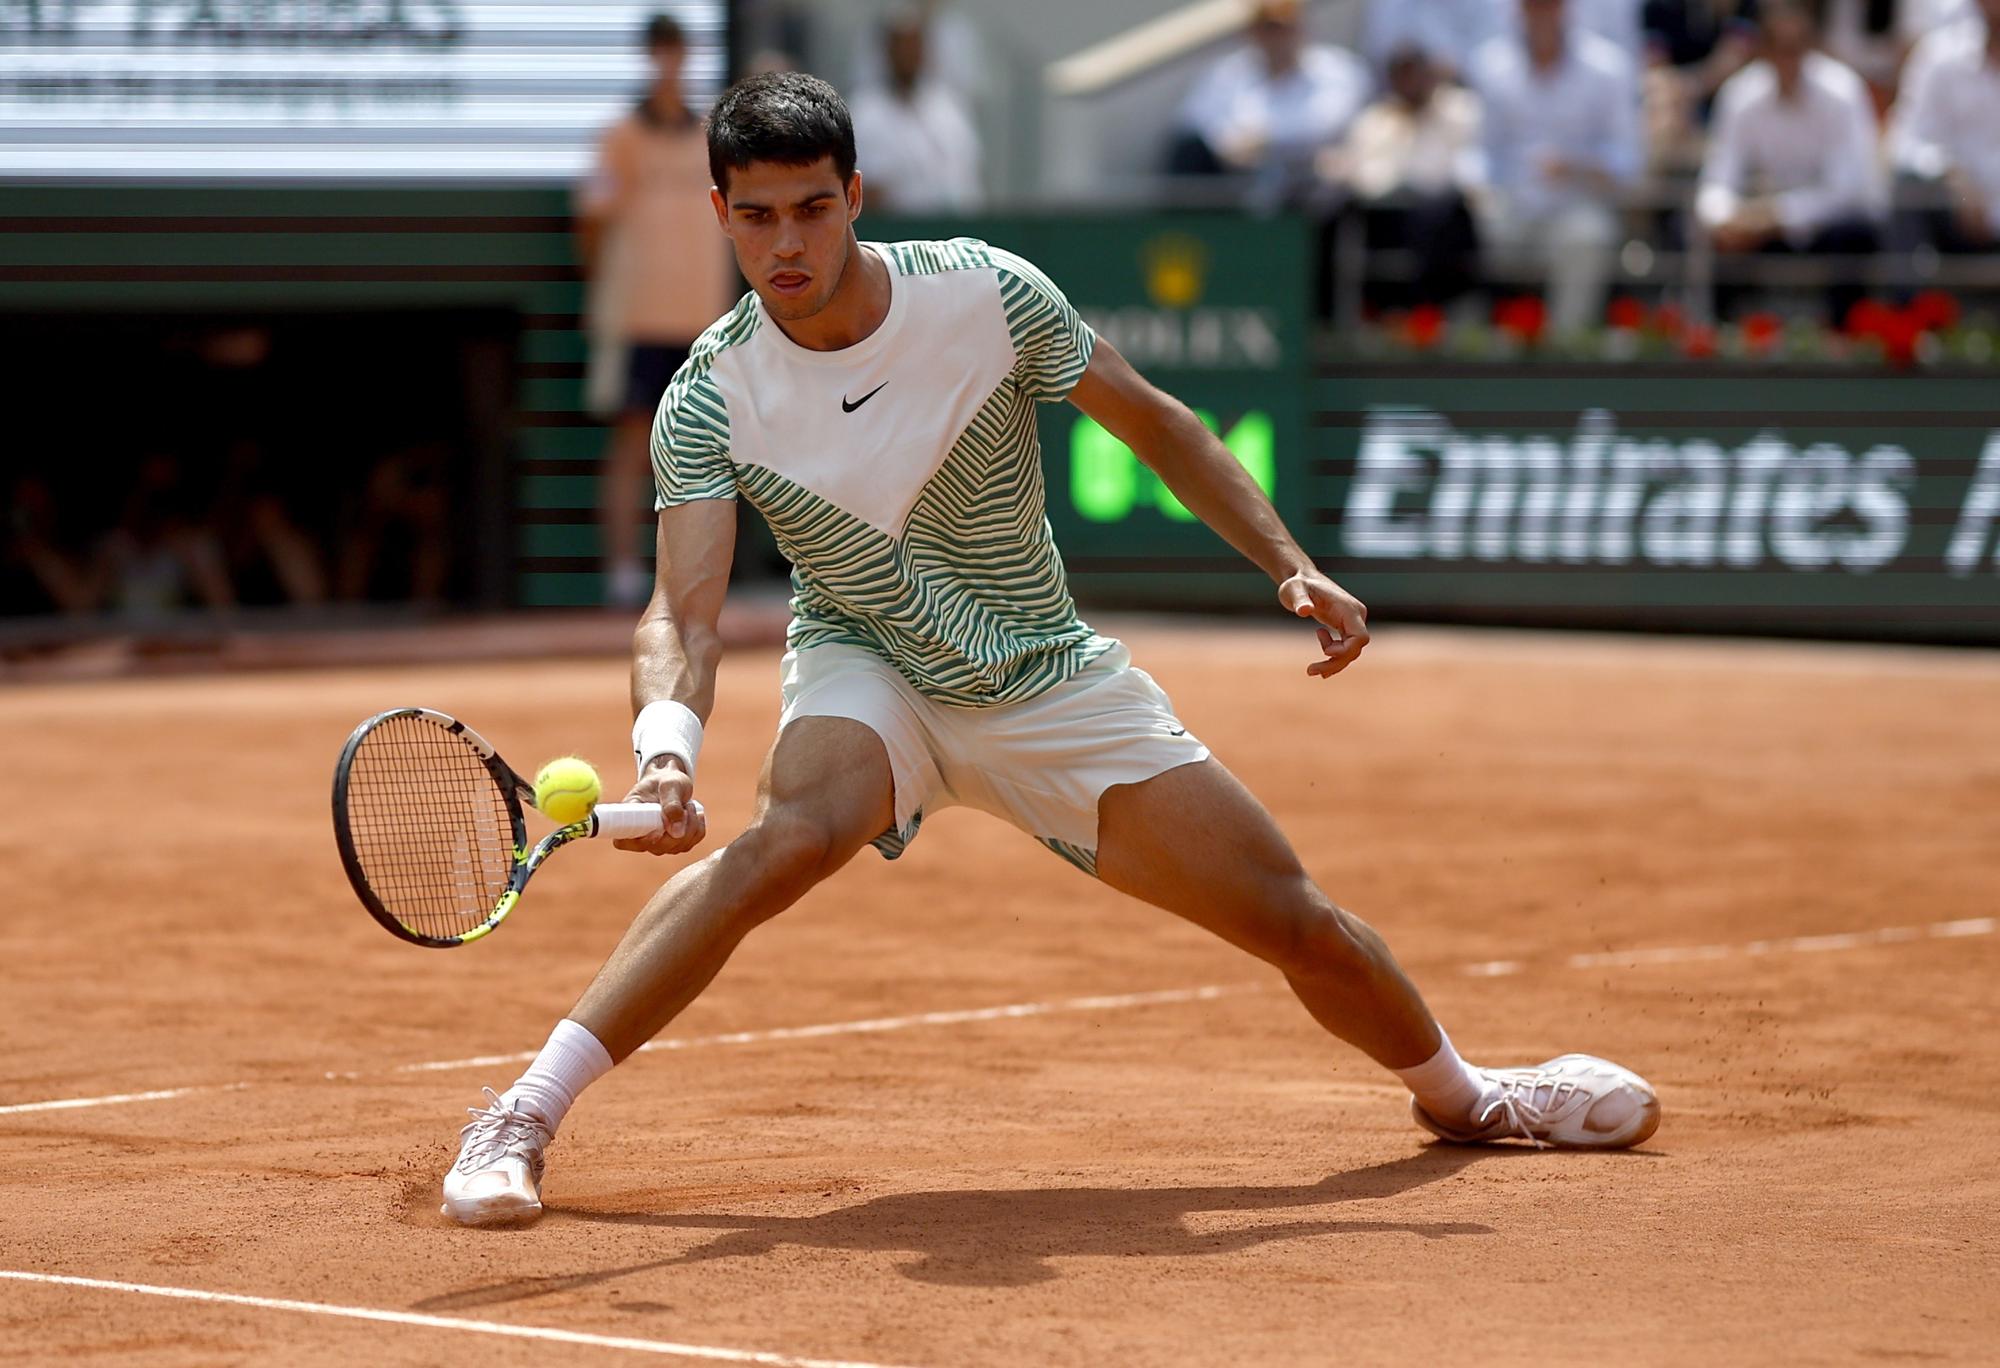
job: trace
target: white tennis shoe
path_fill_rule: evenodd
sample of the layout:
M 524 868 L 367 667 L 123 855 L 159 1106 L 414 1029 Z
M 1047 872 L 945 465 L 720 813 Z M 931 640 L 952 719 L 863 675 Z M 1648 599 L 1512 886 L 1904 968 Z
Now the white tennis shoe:
M 1450 1126 L 1428 1114 L 1412 1096 L 1411 1111 L 1417 1123 L 1445 1141 L 1472 1145 L 1520 1137 L 1540 1148 L 1612 1149 L 1636 1146 L 1655 1134 L 1662 1114 L 1657 1093 L 1643 1077 L 1607 1060 L 1583 1054 L 1565 1054 L 1536 1067 L 1482 1071 L 1490 1085 L 1467 1124 Z
M 462 1145 L 456 1162 L 444 1177 L 442 1213 L 467 1226 L 527 1223 L 538 1217 L 542 1211 L 539 1189 L 545 1166 L 544 1151 L 553 1138 L 550 1128 L 538 1115 L 507 1105 L 490 1087 L 485 1089 L 489 1107 L 467 1109 L 474 1119 L 461 1130 Z

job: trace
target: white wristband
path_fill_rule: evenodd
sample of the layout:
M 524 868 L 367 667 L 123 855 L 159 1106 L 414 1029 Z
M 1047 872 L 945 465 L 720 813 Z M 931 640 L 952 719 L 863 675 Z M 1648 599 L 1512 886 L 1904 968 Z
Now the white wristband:
M 674 756 L 683 762 L 689 775 L 693 776 L 703 737 L 703 726 L 696 714 L 682 703 L 670 700 L 659 700 L 647 704 L 638 715 L 632 728 L 632 746 L 638 771 L 642 774 L 652 761 L 662 756 Z

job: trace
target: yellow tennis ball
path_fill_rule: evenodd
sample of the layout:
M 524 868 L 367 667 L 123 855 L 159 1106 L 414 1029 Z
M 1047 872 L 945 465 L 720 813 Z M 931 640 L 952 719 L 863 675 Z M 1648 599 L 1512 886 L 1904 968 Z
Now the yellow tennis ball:
M 547 762 L 536 774 L 533 784 L 536 807 L 559 825 L 566 826 L 586 819 L 598 801 L 601 793 L 601 782 L 598 774 L 588 761 L 576 756 L 565 756 Z

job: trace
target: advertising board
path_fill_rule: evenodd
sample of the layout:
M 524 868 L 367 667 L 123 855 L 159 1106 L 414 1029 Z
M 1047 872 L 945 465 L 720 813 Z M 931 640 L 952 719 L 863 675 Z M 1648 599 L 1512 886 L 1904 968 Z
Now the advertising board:
M 458 180 L 568 182 L 584 170 L 598 130 L 639 94 L 648 75 L 640 34 L 652 12 L 671 12 L 690 36 L 687 84 L 705 101 L 719 88 L 725 65 L 726 1 L 533 0 L 0 0 L 0 176 L 19 178 L 117 178 Z

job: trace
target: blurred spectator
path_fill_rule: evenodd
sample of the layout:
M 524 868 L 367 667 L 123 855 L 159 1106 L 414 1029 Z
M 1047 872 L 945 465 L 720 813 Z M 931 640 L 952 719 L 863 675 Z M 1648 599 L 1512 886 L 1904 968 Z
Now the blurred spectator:
M 956 93 L 927 71 L 927 32 L 922 11 L 903 5 L 886 17 L 882 30 L 888 84 L 859 92 L 850 103 L 859 166 L 871 207 L 909 213 L 967 212 L 978 208 L 982 200 L 980 143 L 969 113 Z
M 1343 143 L 1321 154 L 1321 175 L 1348 187 L 1364 215 L 1368 250 L 1407 249 L 1417 258 L 1409 288 L 1391 302 L 1399 306 L 1446 303 L 1469 289 L 1476 281 L 1477 241 L 1468 196 L 1483 187 L 1485 176 L 1478 99 L 1463 88 L 1442 84 L 1443 70 L 1419 48 L 1412 45 L 1392 55 L 1387 71 L 1388 92 L 1360 114 Z
M 1756 0 L 1645 0 L 1641 20 L 1645 40 L 1657 59 L 1694 77 L 1705 98 L 1753 57 L 1755 46 Z
M 358 513 L 340 540 L 338 591 L 342 599 L 356 603 L 375 596 L 431 609 L 443 605 L 449 561 L 451 501 L 447 494 L 451 452 L 444 442 L 417 442 L 380 459 L 369 473 Z M 390 538 L 396 537 L 401 554 L 388 554 Z M 383 566 L 396 573 L 396 579 L 385 580 Z
M 103 604 L 132 619 L 155 619 L 171 615 L 193 600 L 216 612 L 234 607 L 237 598 L 220 547 L 200 498 L 173 457 L 156 451 L 143 458 L 118 523 L 98 544 L 94 577 Z
M 1617 48 L 1635 71 L 1642 69 L 1646 53 L 1646 40 L 1643 13 L 1645 0 L 1569 0 L 1569 22 L 1572 27 L 1604 38 Z M 1518 11 L 1511 15 L 1518 33 Z
M 1943 29 L 1925 38 L 1911 57 L 1891 139 L 1898 167 L 1941 187 L 1947 204 L 1924 215 L 1932 244 L 1951 252 L 2000 251 L 2000 0 L 1979 0 L 1980 20 Z
M 1483 102 L 1488 174 L 1494 189 L 1484 229 L 1509 271 L 1529 262 L 1547 279 L 1549 324 L 1558 332 L 1580 331 L 1600 320 L 1619 231 L 1617 198 L 1640 171 L 1639 95 L 1632 66 L 1609 40 L 1568 24 L 1564 0 L 1521 0 L 1521 36 L 1502 35 L 1489 41 L 1474 58 L 1473 77 Z
M 1677 172 L 1697 168 L 1703 152 L 1702 129 L 1708 119 L 1711 102 L 1721 85 L 1756 56 L 1755 0 L 1646 0 L 1642 17 L 1646 46 L 1644 105 L 1649 165 Z
M 901 16 L 892 10 L 888 19 L 913 18 L 925 33 L 924 68 L 929 79 L 953 93 L 968 106 L 977 105 L 994 85 L 994 75 L 978 27 L 957 7 L 938 0 L 900 0 Z M 858 91 L 884 88 L 892 83 L 892 56 L 874 28 L 861 24 L 856 32 L 852 66 L 852 87 Z
M 1927 34 L 1967 16 L 1971 7 L 1968 0 L 1817 0 L 1816 12 L 1825 53 L 1857 72 L 1875 93 L 1880 108 L 1887 105 L 1897 86 L 1901 67 L 1912 46 Z
M 254 438 L 240 438 L 228 444 L 220 498 L 214 516 L 232 578 L 267 569 L 280 595 L 289 603 L 307 605 L 323 604 L 327 596 L 327 577 L 318 546 L 301 528 L 286 505 L 279 477 L 267 461 L 264 447 Z
M 1303 187 L 1317 152 L 1340 137 L 1368 98 L 1373 80 L 1357 56 L 1340 48 L 1307 42 L 1299 0 L 1259 0 L 1251 10 L 1250 46 L 1223 57 L 1199 79 L 1180 111 L 1181 130 L 1169 156 L 1169 171 L 1182 174 L 1255 173 L 1260 179 L 1258 197 L 1273 203 Z
M 1480 47 L 1505 31 L 1506 8 L 1503 0 L 1368 0 L 1363 20 L 1360 50 L 1374 68 L 1382 71 L 1397 53 L 1413 47 L 1424 52 L 1449 79 L 1465 78 Z
M 51 605 L 64 614 L 85 615 L 98 608 L 100 586 L 85 559 L 67 546 L 55 498 L 46 478 L 25 474 L 15 478 L 5 505 L 9 538 L 7 545 L 8 559 L 18 562 Z
M 1878 251 L 1885 198 L 1878 165 L 1876 116 L 1866 86 L 1852 70 L 1813 49 L 1812 18 L 1793 0 L 1764 0 L 1761 19 L 1762 57 L 1727 82 L 1718 95 L 1709 149 L 1696 202 L 1697 216 L 1719 253 L 1802 252 L 1857 256 Z M 1855 269 L 1837 265 L 1828 300 L 1837 325 L 1861 293 Z
M 650 427 L 658 400 L 695 339 L 724 309 L 735 278 L 706 193 L 711 182 L 701 121 L 683 100 L 680 83 L 687 47 L 682 29 L 670 16 L 657 15 L 644 30 L 654 82 L 632 111 L 610 127 L 601 139 L 595 170 L 577 195 L 580 244 L 590 287 L 588 308 L 592 347 L 587 389 L 591 410 L 613 422 L 600 493 L 600 529 L 612 603 L 635 606 L 648 598 L 652 584 L 637 551 L 637 522 L 648 503 Z
M 327 598 L 326 572 L 318 548 L 289 512 L 283 493 L 286 479 L 268 458 L 270 444 L 284 430 L 287 408 L 282 379 L 272 361 L 276 343 L 270 327 L 235 324 L 204 333 L 192 345 L 192 371 L 181 374 L 179 387 L 191 403 L 181 418 L 190 448 L 200 450 L 203 464 L 220 473 L 219 488 L 207 521 L 218 532 L 228 571 L 249 602 L 270 597 L 256 581 L 266 574 L 280 596 L 294 604 L 320 604 Z M 234 431 L 214 445 L 218 416 Z

